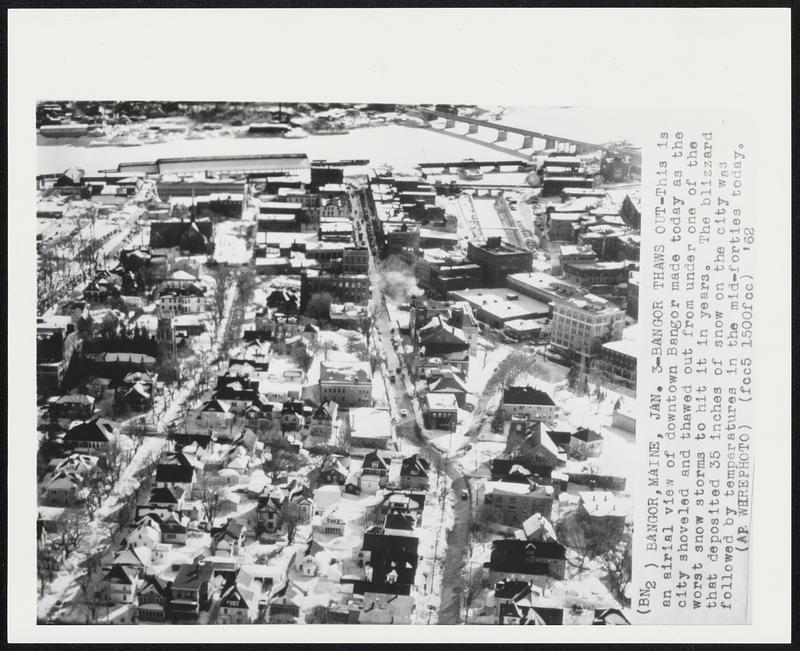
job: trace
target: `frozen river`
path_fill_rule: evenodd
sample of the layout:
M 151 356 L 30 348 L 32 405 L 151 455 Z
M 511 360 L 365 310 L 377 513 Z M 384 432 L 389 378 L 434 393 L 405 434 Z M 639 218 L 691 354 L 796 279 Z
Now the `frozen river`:
M 264 138 L 211 137 L 200 140 L 174 140 L 162 143 L 123 147 L 116 146 L 90 147 L 63 139 L 56 140 L 54 145 L 42 145 L 38 147 L 37 165 L 39 174 L 59 173 L 72 166 L 82 167 L 89 175 L 103 169 L 115 169 L 120 162 L 149 161 L 165 157 L 181 157 L 211 155 L 306 153 L 310 159 L 340 160 L 366 158 L 374 165 L 413 166 L 420 162 L 455 161 L 469 158 L 513 159 L 481 145 L 440 134 L 432 130 L 394 125 L 355 129 L 346 135 L 312 135 L 302 139 Z
M 85 139 L 81 141 L 64 139 L 54 140 L 52 144 L 38 146 L 37 173 L 59 173 L 72 166 L 82 167 L 91 174 L 103 169 L 115 169 L 120 162 L 156 160 L 165 157 L 275 153 L 305 153 L 312 159 L 336 160 L 366 158 L 374 165 L 413 166 L 420 162 L 455 161 L 467 158 L 501 160 L 520 159 L 477 143 L 439 133 L 432 129 L 422 129 L 392 124 L 384 126 L 356 129 L 345 135 L 313 135 L 300 139 L 272 138 L 239 138 L 232 136 L 211 137 L 199 140 L 184 139 L 129 147 L 88 147 Z M 634 143 L 641 142 L 640 133 L 644 119 L 644 113 L 627 110 L 550 107 L 546 108 L 507 108 L 502 123 L 595 143 L 602 143 L 612 139 L 623 137 Z

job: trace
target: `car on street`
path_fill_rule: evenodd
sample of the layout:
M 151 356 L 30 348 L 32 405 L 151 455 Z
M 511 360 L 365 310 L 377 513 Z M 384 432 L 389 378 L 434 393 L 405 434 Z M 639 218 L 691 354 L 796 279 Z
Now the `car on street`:
M 408 410 L 406 409 L 401 409 L 400 412 L 399 411 L 401 417 L 406 418 L 408 415 Z
M 460 492 L 460 498 L 463 500 L 468 500 L 469 498 L 469 491 L 466 489 L 462 489 Z

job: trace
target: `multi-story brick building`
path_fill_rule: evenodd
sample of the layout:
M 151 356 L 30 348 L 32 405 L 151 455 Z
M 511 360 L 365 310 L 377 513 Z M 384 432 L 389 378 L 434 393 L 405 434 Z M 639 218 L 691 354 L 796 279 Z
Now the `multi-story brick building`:
M 614 285 L 626 282 L 629 274 L 629 266 L 627 262 L 608 262 L 589 261 L 585 262 L 563 262 L 564 277 L 568 280 L 590 288 L 597 285 Z
M 342 272 L 346 274 L 367 274 L 369 269 L 369 252 L 367 248 L 362 247 L 356 248 L 345 248 L 342 253 Z
M 549 519 L 551 515 L 552 505 L 554 498 L 554 490 L 552 486 L 542 486 L 528 482 L 524 483 L 513 481 L 490 481 L 485 483 L 484 492 L 484 503 L 494 509 L 502 524 L 508 526 L 518 526 L 532 515 L 538 513 Z
M 608 379 L 613 382 L 635 391 L 637 382 L 637 361 L 639 350 L 638 342 L 633 339 L 623 339 L 604 343 L 600 349 L 597 360 L 598 369 Z
M 482 284 L 487 287 L 499 287 L 503 286 L 506 276 L 511 274 L 531 271 L 533 255 L 531 251 L 520 248 L 503 241 L 498 235 L 497 237 L 488 237 L 483 245 L 468 242 L 468 256 L 469 260 L 480 266 Z
M 315 270 L 304 270 L 301 274 L 301 309 L 305 308 L 311 296 L 316 293 L 329 293 L 337 303 L 343 303 L 350 302 L 358 304 L 365 304 L 371 296 L 371 290 L 369 278 L 366 274 L 344 274 L 336 275 Z
M 320 370 L 320 401 L 330 400 L 335 401 L 343 409 L 348 409 L 352 407 L 370 407 L 372 403 L 372 376 L 369 364 L 365 362 L 322 362 Z
M 597 353 L 599 345 L 608 341 L 616 341 L 622 338 L 625 314 L 621 309 L 606 300 L 591 294 L 587 294 L 580 298 L 572 298 L 559 300 L 554 303 L 551 330 L 550 344 L 555 350 L 563 353 L 572 358 L 588 361 Z

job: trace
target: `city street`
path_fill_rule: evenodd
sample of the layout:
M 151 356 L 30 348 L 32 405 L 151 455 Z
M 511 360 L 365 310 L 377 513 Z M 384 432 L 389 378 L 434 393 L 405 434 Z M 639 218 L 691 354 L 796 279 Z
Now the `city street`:
M 419 447 L 432 462 L 434 467 L 444 468 L 452 483 L 451 488 L 454 499 L 454 524 L 448 535 L 444 563 L 438 624 L 455 624 L 459 622 L 461 613 L 462 571 L 467 551 L 466 545 L 472 520 L 472 496 L 464 501 L 460 497 L 461 491 L 468 487 L 467 479 L 460 473 L 457 466 L 448 456 L 429 443 L 425 437 L 422 420 L 413 379 L 409 377 L 408 369 L 400 358 L 392 342 L 391 331 L 393 327 L 386 305 L 386 296 L 379 295 L 374 306 L 374 332 L 380 335 L 381 351 L 385 361 L 382 365 L 384 380 L 391 388 L 386 393 L 394 398 L 394 404 L 390 404 L 390 410 L 397 419 L 396 427 L 397 435 L 407 439 Z M 369 218 L 365 210 L 369 210 L 366 200 L 357 201 L 351 190 L 354 224 L 366 234 L 368 230 L 364 218 Z M 376 252 L 370 247 L 370 273 L 376 273 Z M 400 367 L 403 373 L 396 375 L 395 383 L 387 382 L 387 372 L 393 372 Z M 401 410 L 406 410 L 408 416 L 400 417 Z M 415 426 L 419 426 L 419 435 Z

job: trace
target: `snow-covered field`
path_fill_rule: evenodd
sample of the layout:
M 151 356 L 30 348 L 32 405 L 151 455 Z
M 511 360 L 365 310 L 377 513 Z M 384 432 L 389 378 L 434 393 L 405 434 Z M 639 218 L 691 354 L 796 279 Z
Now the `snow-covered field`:
M 216 224 L 214 231 L 214 257 L 218 262 L 236 265 L 248 263 L 252 255 L 247 245 L 247 241 L 244 237 L 244 231 L 248 227 L 248 223 L 242 220 L 226 220 Z

